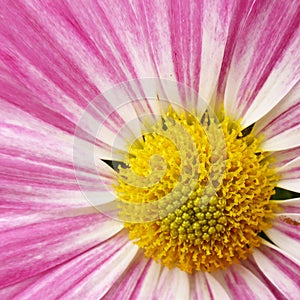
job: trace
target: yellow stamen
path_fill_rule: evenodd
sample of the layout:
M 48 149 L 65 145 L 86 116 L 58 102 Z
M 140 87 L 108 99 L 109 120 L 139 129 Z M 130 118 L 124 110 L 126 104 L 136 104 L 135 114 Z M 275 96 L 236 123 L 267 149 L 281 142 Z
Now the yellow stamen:
M 279 179 L 270 165 L 270 159 L 260 149 L 260 140 L 251 133 L 244 136 L 239 121 L 234 121 L 222 114 L 219 126 L 223 132 L 225 149 L 218 150 L 218 145 L 223 141 L 215 140 L 211 143 L 214 137 L 213 130 L 208 133 L 205 126 L 212 127 L 209 120 L 201 122 L 190 113 L 177 113 L 170 107 L 168 111 L 157 124 L 152 127 L 152 133 L 146 134 L 130 147 L 128 159 L 124 159 L 128 167 L 119 169 L 119 179 L 115 189 L 121 200 L 136 204 L 153 203 L 170 194 L 174 200 L 161 209 L 162 213 L 160 219 L 149 222 L 128 222 L 124 225 L 129 231 L 129 236 L 144 252 L 146 256 L 154 259 L 171 268 L 176 267 L 190 273 L 196 270 L 209 271 L 224 269 L 235 262 L 245 259 L 252 250 L 260 245 L 259 233 L 270 227 L 273 214 L 270 198 Z M 181 141 L 187 146 L 179 150 L 177 144 L 161 133 L 176 130 L 176 124 L 180 124 L 191 137 L 191 142 Z M 153 167 L 149 162 L 157 153 L 164 159 Z M 141 179 L 151 176 L 152 185 L 141 186 Z M 123 209 L 120 213 L 124 215 L 136 212 Z M 181 180 L 180 190 L 176 189 L 176 184 Z M 183 156 L 188 159 L 183 162 Z M 195 178 L 194 184 L 190 178 Z M 161 167 L 164 162 L 166 167 Z

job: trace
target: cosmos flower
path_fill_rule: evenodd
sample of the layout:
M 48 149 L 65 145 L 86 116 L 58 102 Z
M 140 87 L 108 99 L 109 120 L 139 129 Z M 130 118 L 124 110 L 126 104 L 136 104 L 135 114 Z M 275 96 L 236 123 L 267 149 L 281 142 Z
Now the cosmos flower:
M 0 294 L 2 299 L 295 299 L 299 294 L 300 198 L 295 197 L 300 191 L 300 100 L 300 37 L 300 1 L 158 1 L 50 1 L 21 1 L 2 1 L 0 8 L 0 26 L 1 176 L 1 247 Z M 278 188 L 289 190 L 290 199 L 280 199 Z

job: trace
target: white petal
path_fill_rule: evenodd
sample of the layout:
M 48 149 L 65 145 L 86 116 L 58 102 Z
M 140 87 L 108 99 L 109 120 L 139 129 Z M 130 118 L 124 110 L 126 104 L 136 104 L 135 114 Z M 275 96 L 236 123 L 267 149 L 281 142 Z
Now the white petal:
M 299 4 L 298 1 L 281 2 L 276 1 L 272 2 L 266 2 L 256 1 L 249 12 L 246 22 L 239 33 L 237 43 L 234 52 L 229 71 L 225 94 L 225 108 L 228 114 L 237 119 L 242 118 L 243 126 L 247 127 L 261 118 L 277 104 L 293 87 L 299 81 L 300 55 L 298 50 L 300 45 L 299 35 L 300 29 L 298 21 Z
M 300 270 L 300 266 L 296 264 L 286 257 L 277 251 L 271 248 L 265 246 L 261 246 L 260 248 L 255 250 L 253 254 L 255 261 L 263 273 L 282 294 L 289 299 L 296 299 L 299 293 L 300 279 L 299 274 Z
M 166 267 L 164 267 L 161 272 L 157 285 L 157 289 L 153 295 L 154 300 L 156 298 L 164 300 L 164 299 L 185 300 L 189 300 L 190 298 L 189 293 L 190 295 L 190 285 L 188 275 L 184 272 L 176 268 L 171 270 Z
M 258 299 L 256 300 L 263 299 L 272 299 L 272 300 L 276 299 L 268 288 L 264 283 L 257 278 L 253 273 L 241 265 L 235 264 L 225 271 L 225 279 L 228 285 L 231 292 L 232 299 Z
M 297 157 L 291 161 L 276 170 L 280 176 L 280 179 L 278 183 L 278 186 L 283 188 L 297 192 L 300 192 L 300 157 Z
M 300 81 L 273 109 L 257 122 L 255 124 L 253 128 L 255 134 L 263 134 L 264 140 L 262 146 L 264 150 L 269 151 L 276 151 L 285 149 L 289 149 L 300 145 L 300 122 L 299 124 L 300 116 Z
M 299 251 L 300 243 L 300 232 L 299 230 L 300 214 L 283 214 L 276 216 L 273 222 L 273 227 L 266 231 L 267 236 L 280 248 L 284 250 L 289 254 L 300 262 L 300 255 Z

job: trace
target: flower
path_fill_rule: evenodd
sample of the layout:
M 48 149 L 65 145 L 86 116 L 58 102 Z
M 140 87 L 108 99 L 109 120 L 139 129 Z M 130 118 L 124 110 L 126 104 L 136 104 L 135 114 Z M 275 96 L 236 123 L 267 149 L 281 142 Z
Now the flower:
M 118 1 L 4 1 L 0 9 L 0 38 L 1 164 L 1 248 L 0 294 L 3 299 L 25 298 L 120 299 L 249 299 L 296 299 L 299 289 L 299 230 L 300 198 L 269 200 L 274 186 L 299 193 L 300 110 L 299 93 L 300 6 L 298 1 Z M 169 209 L 159 220 L 127 224 L 127 206 L 113 199 L 128 197 L 130 208 L 140 203 L 151 203 L 122 181 L 129 173 L 128 169 L 120 167 L 120 178 L 103 160 L 113 163 L 121 158 L 145 178 L 142 155 L 162 154 L 175 163 L 163 170 L 173 178 L 162 182 L 162 194 L 166 195 L 168 184 L 180 180 L 174 172 L 185 157 L 204 156 L 203 142 L 211 150 L 206 162 L 211 167 L 215 166 L 214 148 L 224 150 L 224 159 L 220 159 L 220 173 L 216 178 L 218 189 L 206 195 L 206 187 L 215 188 L 205 166 L 194 169 L 197 175 L 192 190 L 201 193 L 193 197 L 186 194 L 181 184 L 179 191 L 192 206 L 185 210 L 179 197 L 177 227 Z M 208 244 L 217 245 L 216 234 L 218 229 L 232 240 L 224 255 L 240 262 L 226 265 L 215 258 L 208 260 L 210 253 L 201 256 L 202 261 L 191 268 L 187 249 L 168 253 L 166 233 L 173 234 L 177 241 L 192 241 L 194 235 L 204 223 L 207 228 L 199 240 L 203 251 Z M 151 151 L 171 133 L 183 133 L 170 136 L 175 145 L 188 131 L 187 150 L 195 149 L 182 158 L 181 152 Z M 236 197 L 228 200 L 226 191 L 216 197 L 219 186 L 224 187 L 224 174 L 229 176 L 228 183 L 240 178 L 244 187 L 250 184 L 247 193 L 236 183 L 226 185 Z M 129 149 L 128 144 L 140 137 L 140 125 L 145 125 L 143 151 L 135 144 Z M 151 248 L 156 239 L 152 235 L 155 221 L 164 239 Z M 196 211 L 200 204 L 193 201 L 208 198 L 210 211 Z M 221 127 L 224 139 L 210 140 Z M 244 218 L 243 210 L 253 212 L 253 218 Z M 217 270 L 206 271 L 205 266 L 217 265 Z M 125 159 L 126 150 L 137 160 Z M 223 210 L 218 207 L 220 199 L 225 199 Z M 180 231 L 191 226 L 196 227 L 190 232 Z M 238 209 L 227 206 L 231 199 Z M 204 122 L 197 123 L 202 113 Z M 113 220 L 120 217 L 125 223 Z M 253 252 L 244 254 L 247 247 Z M 244 237 L 237 239 L 237 231 Z M 100 208 L 101 214 L 90 203 Z M 195 166 L 188 161 L 186 167 Z

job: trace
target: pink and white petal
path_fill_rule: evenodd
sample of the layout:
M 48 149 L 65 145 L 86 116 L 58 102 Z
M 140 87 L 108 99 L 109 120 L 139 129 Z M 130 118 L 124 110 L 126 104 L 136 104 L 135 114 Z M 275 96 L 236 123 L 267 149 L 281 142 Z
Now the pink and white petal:
M 276 170 L 280 176 L 280 179 L 278 183 L 278 186 L 285 189 L 291 190 L 295 192 L 300 192 L 300 157 L 297 157 L 291 161 Z
M 229 300 L 230 298 L 228 294 L 222 286 L 214 277 L 214 276 L 208 273 L 196 272 L 192 277 L 191 275 L 190 281 L 192 281 L 191 286 L 191 299 L 196 300 L 220 299 Z
M 171 42 L 172 58 L 175 71 L 176 80 L 188 87 L 190 87 L 198 93 L 199 87 L 200 65 L 201 41 L 202 37 L 201 24 L 201 8 L 202 4 L 201 1 L 191 1 L 187 2 L 182 0 L 183 1 L 170 2 L 170 6 L 168 9 L 169 16 L 168 17 L 169 23 L 165 26 L 168 26 L 171 33 L 170 38 Z M 185 94 L 183 90 L 183 99 Z
M 0 273 L 0 282 L 1 288 L 29 278 L 56 266 L 80 254 L 106 240 L 117 233 L 123 228 L 122 224 L 110 220 L 102 214 L 96 213 L 62 218 L 38 223 L 21 226 L 13 229 L 0 232 L 1 248 L 0 254 L 1 260 L 7 262 L 2 267 Z
M 273 223 L 273 227 L 267 230 L 266 234 L 279 248 L 283 250 L 290 255 L 300 263 L 299 245 L 300 247 L 300 233 L 299 229 L 300 221 L 300 214 L 292 214 L 284 213 L 282 214 L 277 214 L 274 219 Z
M 101 74 L 101 80 L 105 83 L 105 77 L 109 71 L 113 70 L 114 79 L 110 85 L 138 76 L 131 74 L 127 79 L 125 75 L 123 79 L 116 80 L 117 74 L 121 74 L 120 64 L 126 61 L 122 55 L 122 43 L 116 34 L 112 34 L 112 23 L 108 21 L 112 16 L 103 12 L 103 8 L 94 2 L 83 1 L 80 5 L 70 5 L 60 2 L 49 4 L 33 1 L 24 3 L 20 1 L 13 4 L 8 4 L 3 7 L 3 28 L 0 32 L 3 36 L 2 56 L 4 63 L 5 76 L 2 90 L 3 98 L 27 111 L 37 115 L 44 120 L 69 132 L 73 132 L 76 124 L 88 103 L 101 93 L 95 85 L 95 76 L 89 77 L 86 70 L 97 68 L 92 74 Z M 87 135 L 93 135 L 93 130 L 108 118 L 105 110 L 112 108 L 110 102 L 102 98 L 100 102 L 102 110 L 101 114 L 94 109 L 89 111 L 89 115 L 86 122 L 80 122 Z M 111 130 L 116 131 L 120 125 L 126 123 L 122 117 L 130 117 L 134 113 L 132 109 L 121 116 L 114 112 L 114 124 L 106 124 Z M 27 44 L 17 37 L 18 31 L 21 27 L 23 37 Z M 118 16 L 114 19 L 118 20 L 120 16 L 124 16 L 124 10 L 119 6 Z M 114 57 L 114 65 L 118 67 L 118 71 L 111 68 L 112 58 L 108 60 L 109 56 Z M 109 47 L 111 41 L 107 40 L 110 36 L 116 44 L 114 49 Z M 43 56 L 48 58 L 47 64 L 40 61 Z M 114 52 L 118 52 L 122 56 L 115 57 Z M 133 30 L 138 30 L 139 26 L 133 26 Z M 14 26 L 4 26 L 8 24 L 14 24 Z M 129 13 L 132 12 L 128 3 Z M 117 11 L 115 4 L 113 12 Z M 104 22 L 103 27 L 98 25 Z M 122 33 L 122 38 L 127 39 Z M 82 9 L 86 5 L 86 10 Z M 74 26 L 75 22 L 79 26 Z M 103 18 L 99 19 L 100 14 Z M 82 63 L 86 64 L 83 68 Z
M 67 171 L 73 170 L 73 155 L 74 147 L 77 145 L 74 141 L 74 137 L 67 133 L 37 119 L 33 116 L 6 102 L 2 102 L 4 111 L 4 115 L 0 124 L 0 139 L 1 153 L 13 157 L 27 159 L 39 163 L 47 164 L 57 168 L 63 168 Z M 81 172 L 88 174 L 97 174 L 94 166 L 88 169 L 85 161 L 86 157 L 82 154 L 87 147 L 92 147 L 93 152 L 98 151 L 95 153 L 103 152 L 105 149 L 101 147 L 101 144 L 95 148 L 94 144 L 80 139 L 77 140 L 81 143 L 82 148 L 76 148 L 76 151 L 81 155 L 80 168 Z M 43 142 L 43 146 L 41 146 L 41 141 Z
M 201 60 L 200 64 L 201 68 L 200 75 L 200 80 L 199 93 L 207 102 L 213 104 L 213 96 L 215 95 L 219 78 L 221 68 L 224 56 L 225 47 L 227 43 L 230 27 L 233 21 L 233 17 L 237 9 L 235 1 L 215 1 L 202 1 L 201 6 L 202 13 L 201 20 L 201 32 L 202 36 L 201 45 Z M 195 50 L 191 61 L 192 63 L 198 60 L 198 54 Z M 247 4 L 243 3 L 243 7 L 247 6 Z
M 299 275 L 300 269 L 300 265 L 295 263 L 286 256 L 281 253 L 274 248 L 276 247 L 271 248 L 264 245 L 254 251 L 253 256 L 256 263 L 263 273 L 268 279 L 276 288 L 282 294 L 288 299 L 296 299 L 299 293 L 300 280 Z
M 45 202 L 45 206 L 51 203 L 52 200 L 59 200 L 58 195 L 62 195 L 61 203 L 53 203 L 54 209 L 57 204 L 64 206 L 69 206 L 78 205 L 85 206 L 89 203 L 81 196 L 80 198 L 78 182 L 84 191 L 89 190 L 98 191 L 101 195 L 101 199 L 107 198 L 112 200 L 116 197 L 111 193 L 111 185 L 115 180 L 115 174 L 113 170 L 104 163 L 100 161 L 98 156 L 96 163 L 92 154 L 97 154 L 98 146 L 96 150 L 93 144 L 80 140 L 83 143 L 77 147 L 73 143 L 71 136 L 59 130 L 47 132 L 40 132 L 35 129 L 23 128 L 22 126 L 3 122 L 0 131 L 0 139 L 1 151 L 0 158 L 2 167 L 0 177 L 3 192 L 1 196 L 2 203 L 9 205 L 10 199 L 18 205 L 22 205 L 32 203 L 37 200 L 39 195 Z M 68 190 L 75 199 L 66 199 L 69 201 L 64 203 L 68 194 L 62 190 Z M 83 155 L 87 149 L 91 149 L 89 155 Z M 45 192 L 50 190 L 52 193 L 41 194 L 42 189 Z M 75 165 L 76 173 L 73 170 Z M 41 140 L 43 144 L 41 147 Z
M 141 299 L 147 295 L 152 295 L 156 287 L 156 286 L 160 271 L 160 265 L 154 262 L 154 260 L 145 258 L 143 252 L 139 251 L 134 259 L 129 266 L 122 275 L 114 284 L 103 298 L 108 300 L 113 299 Z
M 295 159 L 295 158 L 300 157 L 300 146 L 293 148 L 279 151 L 271 152 L 270 151 L 270 155 L 275 158 L 275 162 L 274 162 L 271 164 L 275 166 L 275 168 L 279 168 L 287 164 Z
M 125 271 L 111 287 L 110 287 L 108 292 L 101 298 L 106 300 L 115 299 L 132 299 L 132 295 L 134 292 L 136 287 L 141 279 L 140 279 L 148 265 L 150 261 L 149 259 L 145 259 L 144 255 L 143 255 L 142 251 L 138 251 L 136 256 Z
M 149 1 L 144 1 L 134 0 L 132 3 L 132 9 L 135 15 L 138 26 L 141 30 L 142 35 L 138 35 L 140 39 L 135 51 L 140 51 L 142 55 L 148 54 L 148 61 L 143 62 L 144 74 L 145 77 L 155 76 L 155 77 L 173 80 L 175 79 L 175 71 L 172 58 L 171 37 L 171 27 L 167 26 L 170 15 L 170 8 L 171 2 L 159 0 Z M 121 24 L 119 29 L 122 34 L 124 24 Z M 138 59 L 143 58 L 138 52 L 135 52 L 137 56 L 140 55 Z M 155 72 L 153 74 L 149 73 L 151 69 Z M 133 40 L 137 41 L 133 35 Z
M 28 299 L 46 297 L 50 294 L 54 298 L 75 299 L 73 298 L 88 299 L 92 299 L 101 298 L 106 292 L 122 274 L 126 269 L 134 257 L 138 248 L 128 241 L 126 235 L 120 234 L 97 246 L 92 248 L 85 252 L 62 264 L 57 266 L 46 272 L 34 283 L 30 285 L 17 296 L 22 299 Z M 57 287 L 53 290 L 53 286 Z
M 1 289 L 0 290 L 0 298 L 3 300 L 19 299 L 18 296 L 21 293 L 30 285 L 35 283 L 38 279 L 42 277 L 44 273 L 41 273 L 37 275 L 29 278 L 27 279 L 14 284 Z
M 49 211 L 58 209 L 63 208 L 69 208 L 82 207 L 87 206 L 87 202 L 79 188 L 76 190 L 68 190 L 58 189 L 51 187 L 34 186 L 26 184 L 26 182 L 16 182 L 12 185 L 11 180 L 1 180 L 1 187 L 0 206 L 1 208 L 14 209 L 26 210 L 35 211 Z
M 298 1 L 280 2 L 274 0 L 270 1 L 256 1 L 248 15 L 244 27 L 239 33 L 238 39 L 229 70 L 225 93 L 225 108 L 228 114 L 237 119 L 242 118 L 243 127 L 247 127 L 261 118 L 273 108 L 293 87 L 299 81 L 300 67 L 299 63 L 300 59 L 299 52 L 300 41 L 298 38 L 300 31 L 299 22 L 300 5 Z
M 190 299 L 190 284 L 188 274 L 176 268 L 170 270 L 166 267 L 163 267 L 157 284 L 155 292 L 153 294 L 153 299 L 163 299 L 186 300 Z
M 236 1 L 235 4 L 234 9 L 232 12 L 232 17 L 230 23 L 226 45 L 219 79 L 217 92 L 218 96 L 218 106 L 222 107 L 225 90 L 226 86 L 226 82 L 230 68 L 231 63 L 233 58 L 234 50 L 236 46 L 238 39 L 237 37 L 239 36 L 245 25 L 245 22 L 250 11 L 251 11 L 252 7 L 256 0 L 248 0 L 246 1 Z
M 247 260 L 242 261 L 241 264 L 251 272 L 266 286 L 267 286 L 272 293 L 275 297 L 277 299 L 282 299 L 283 297 L 282 293 L 272 284 L 258 266 L 255 261 L 252 255 L 250 255 L 247 259 Z M 265 243 L 265 240 L 262 242 Z
M 155 292 L 157 287 L 158 281 L 161 271 L 161 265 L 155 262 L 154 260 L 150 259 L 136 287 L 132 296 L 133 299 L 141 299 L 146 295 L 154 295 Z
M 112 169 L 100 160 L 96 166 L 99 171 L 99 175 L 91 175 L 87 173 L 78 171 L 75 175 L 73 168 L 65 168 L 53 166 L 49 164 L 7 155 L 0 154 L 0 158 L 2 167 L 0 178 L 2 192 L 0 198 L 1 208 L 21 209 L 26 209 L 39 211 L 54 210 L 61 208 L 69 208 L 91 206 L 90 197 L 95 197 L 96 195 L 99 199 L 95 205 L 115 200 L 116 196 L 113 192 L 112 185 L 115 181 L 114 173 Z
M 241 265 L 236 264 L 226 270 L 224 274 L 225 280 L 230 290 L 231 296 L 234 299 L 246 300 L 249 299 L 276 299 L 272 293 L 267 286 L 265 286 L 263 282 L 250 271 Z
M 275 151 L 293 148 L 297 146 L 299 150 L 300 140 L 300 122 L 299 124 L 300 116 L 300 81 L 273 109 L 257 122 L 255 124 L 253 129 L 255 134 L 263 134 L 264 140 L 262 144 L 263 149 L 267 151 Z
M 279 206 L 279 208 L 283 210 L 283 213 L 292 214 L 300 214 L 300 198 L 293 198 L 295 199 L 279 200 L 272 200 L 272 203 L 274 203 Z

